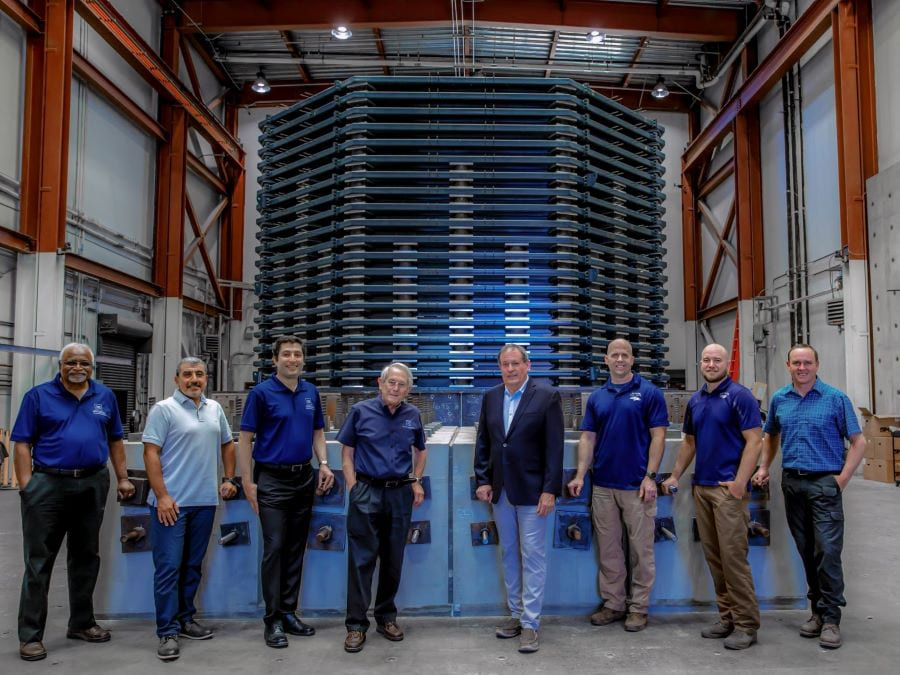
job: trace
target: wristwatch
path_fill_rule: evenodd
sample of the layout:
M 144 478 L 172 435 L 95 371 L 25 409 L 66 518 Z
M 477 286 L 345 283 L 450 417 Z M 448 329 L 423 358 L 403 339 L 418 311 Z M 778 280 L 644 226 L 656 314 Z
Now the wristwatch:
M 647 474 L 646 472 L 646 477 L 651 479 L 655 481 L 657 478 L 657 473 L 655 472 L 648 472 Z
M 328 460 L 326 459 L 320 459 L 319 461 L 318 459 L 319 466 L 328 466 Z
M 230 477 L 224 476 L 222 478 L 222 484 L 229 483 L 235 487 L 238 487 L 237 482 L 236 482 L 234 477 Z

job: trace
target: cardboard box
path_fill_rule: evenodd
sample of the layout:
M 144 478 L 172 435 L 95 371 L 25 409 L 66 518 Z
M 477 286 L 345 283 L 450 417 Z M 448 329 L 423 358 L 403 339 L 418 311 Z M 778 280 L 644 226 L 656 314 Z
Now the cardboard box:
M 866 459 L 863 475 L 865 479 L 889 483 L 893 483 L 895 479 L 894 470 L 894 466 L 892 462 L 887 462 L 883 460 Z
M 871 438 L 881 436 L 892 436 L 890 426 L 900 430 L 900 415 L 876 415 L 863 407 L 859 407 L 863 420 L 863 433 L 867 438 Z
M 895 460 L 894 465 L 895 474 L 900 474 L 900 461 L 896 461 Z
M 874 437 L 866 439 L 867 441 L 864 453 L 864 457 L 868 459 L 882 460 L 889 463 L 894 461 L 893 439 L 889 437 Z

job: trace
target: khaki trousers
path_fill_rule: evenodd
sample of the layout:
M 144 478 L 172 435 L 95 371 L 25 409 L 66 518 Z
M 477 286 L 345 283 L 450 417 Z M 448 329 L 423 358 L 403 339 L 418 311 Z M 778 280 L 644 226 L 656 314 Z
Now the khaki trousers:
M 592 493 L 592 519 L 597 539 L 600 557 L 598 579 L 600 593 L 606 607 L 618 611 L 626 610 L 626 566 L 623 545 L 623 524 L 627 533 L 630 554 L 629 563 L 631 570 L 631 597 L 628 605 L 631 612 L 648 614 L 650 595 L 655 577 L 654 545 L 655 519 L 657 508 L 656 500 L 645 502 L 640 501 L 638 490 L 621 490 L 594 486 Z
M 751 569 L 748 560 L 749 497 L 737 501 L 724 486 L 708 486 L 694 485 L 693 492 L 698 531 L 705 555 L 714 583 L 718 608 L 722 623 L 733 624 L 742 631 L 756 631 L 760 625 L 760 616 Z

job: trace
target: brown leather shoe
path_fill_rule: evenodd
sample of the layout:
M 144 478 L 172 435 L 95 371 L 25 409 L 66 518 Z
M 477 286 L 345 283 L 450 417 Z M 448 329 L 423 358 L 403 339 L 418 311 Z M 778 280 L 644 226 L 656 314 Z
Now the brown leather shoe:
M 46 658 L 47 652 L 41 641 L 33 641 L 35 642 L 21 643 L 20 644 L 19 654 L 22 659 L 28 661 L 36 661 Z
M 832 623 L 824 623 L 819 638 L 819 645 L 824 648 L 833 649 L 840 648 L 842 643 L 839 625 Z
M 607 625 L 617 621 L 621 621 L 625 618 L 626 612 L 623 610 L 613 610 L 605 606 L 603 606 L 599 611 L 591 615 L 590 620 L 591 624 L 597 626 Z
M 648 615 L 643 613 L 633 612 L 629 612 L 625 620 L 624 629 L 629 632 L 638 632 L 647 627 L 648 619 Z
M 366 636 L 364 632 L 356 630 L 350 630 L 348 633 L 344 643 L 344 651 L 352 653 L 360 652 L 366 639 Z
M 391 641 L 402 641 L 404 638 L 404 634 L 395 621 L 389 621 L 382 625 L 376 625 L 376 632 L 383 635 L 387 639 Z
M 495 634 L 497 638 L 506 639 L 514 638 L 522 633 L 522 626 L 518 618 L 510 617 L 495 627 Z
M 822 631 L 823 621 L 821 615 L 814 613 L 799 627 L 799 632 L 801 636 L 810 638 L 819 637 Z
M 78 630 L 68 630 L 66 636 L 70 639 L 78 639 L 96 643 L 109 641 L 111 637 L 110 631 L 102 628 L 96 624 L 86 629 Z

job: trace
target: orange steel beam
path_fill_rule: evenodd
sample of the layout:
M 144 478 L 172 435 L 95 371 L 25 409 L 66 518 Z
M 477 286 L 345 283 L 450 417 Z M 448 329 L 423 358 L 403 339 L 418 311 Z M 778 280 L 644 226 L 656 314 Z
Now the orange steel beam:
M 758 106 L 742 110 L 735 120 L 734 139 L 734 160 L 738 263 L 738 297 L 743 300 L 753 298 L 765 290 L 765 271 L 764 262 L 760 124 Z
M 226 131 L 221 123 L 202 102 L 181 82 L 176 73 L 128 24 L 107 0 L 77 0 L 79 12 L 91 27 L 150 84 L 164 97 L 185 109 L 192 122 L 215 148 L 221 151 L 236 164 L 243 164 L 244 152 L 238 141 Z
M 376 42 L 376 46 L 379 57 L 382 61 L 386 60 L 386 53 L 384 47 L 382 36 L 381 29 L 377 27 L 373 27 L 372 29 Z M 389 67 L 385 65 L 383 68 L 383 75 L 391 75 L 391 71 Z
M 40 15 L 29 6 L 20 0 L 0 0 L 0 10 L 29 33 L 36 34 L 43 32 L 43 21 Z
M 187 161 L 187 165 L 189 169 L 201 178 L 210 186 L 220 194 L 228 194 L 228 188 L 221 178 L 213 173 L 202 161 L 202 160 L 192 153 L 188 151 Z
M 179 43 L 180 52 L 187 72 L 193 93 L 199 100 L 203 100 L 202 90 L 192 56 L 190 46 L 185 40 L 181 39 Z
M 220 63 L 213 58 L 202 45 L 197 35 L 191 34 L 183 34 L 182 39 L 187 41 L 194 49 L 204 63 L 217 79 L 220 84 L 227 85 L 233 81 L 231 79 Z
M 204 303 L 193 298 L 185 296 L 183 299 L 183 307 L 191 311 L 213 317 L 215 317 L 225 312 L 224 308 Z
M 732 298 L 711 307 L 705 308 L 698 312 L 697 320 L 703 321 L 737 310 L 738 304 L 738 298 Z
M 241 282 L 243 277 L 244 221 L 245 195 L 245 171 L 238 171 L 232 183 L 229 198 L 229 207 L 223 216 L 220 227 L 219 263 L 220 275 L 223 279 Z M 233 319 L 240 320 L 242 316 L 242 292 L 241 288 L 227 287 L 226 292 L 228 301 L 227 306 Z M 225 105 L 225 125 L 233 135 L 238 136 L 239 110 L 235 105 Z
M 547 60 L 548 66 L 552 64 L 558 48 L 559 31 L 554 31 L 552 36 L 550 48 L 548 54 Z M 545 78 L 550 78 L 552 74 L 552 70 L 546 69 L 544 75 Z
M 734 166 L 733 162 L 726 162 L 711 175 L 707 177 L 701 185 L 698 195 L 699 198 L 704 198 L 721 185 L 734 174 Z
M 26 41 L 26 69 L 20 219 L 22 233 L 34 239 L 36 252 L 51 252 L 63 247 L 65 241 L 68 163 L 70 101 L 71 95 L 74 0 L 44 1 L 44 34 L 29 34 Z
M 34 240 L 18 231 L 0 226 L 0 248 L 21 252 L 30 252 L 34 250 Z
M 161 297 L 162 289 L 157 285 L 121 271 L 93 261 L 73 253 L 65 253 L 65 265 L 67 269 L 83 273 L 109 283 L 153 297 Z
M 106 77 L 80 54 L 73 52 L 73 73 L 84 81 L 93 91 L 101 96 L 110 103 L 146 133 L 155 137 L 159 140 L 165 142 L 166 138 L 165 131 L 156 119 L 150 116 L 116 85 Z
M 682 177 L 682 221 L 684 285 L 684 305 L 685 321 L 697 321 L 700 306 L 700 281 L 702 277 L 701 259 L 702 251 L 699 220 L 694 183 L 695 179 L 695 173 L 685 173 Z
M 724 241 L 729 239 L 735 219 L 735 202 L 732 201 L 726 221 L 723 227 L 722 235 L 718 242 L 709 273 L 706 278 L 700 298 L 699 307 L 702 309 L 707 306 L 717 279 L 720 267 L 727 250 Z
M 858 35 L 866 30 L 862 24 L 867 19 L 858 12 L 858 4 L 869 4 L 842 0 L 833 16 L 832 33 L 833 42 L 836 106 L 839 193 L 842 246 L 846 247 L 850 259 L 865 259 L 867 255 L 867 213 L 865 197 L 865 181 L 869 170 L 867 154 L 872 153 L 874 136 L 875 129 L 866 127 L 865 111 L 871 101 L 869 92 L 874 92 L 874 81 L 863 81 L 863 69 L 859 65 L 868 58 L 860 52 L 866 43 Z M 871 31 L 871 15 L 868 22 Z
M 649 41 L 649 40 L 646 36 L 641 38 L 641 41 L 630 63 L 630 67 L 636 67 Z M 630 83 L 633 74 L 629 72 L 623 78 L 621 86 L 628 87 Z
M 187 216 L 193 232 L 197 239 L 196 246 L 200 253 L 208 277 L 212 286 L 218 305 L 224 307 L 225 303 L 224 296 L 220 285 L 218 281 L 216 269 L 213 264 L 204 240 L 204 234 L 200 226 L 191 202 L 190 197 L 186 195 L 185 203 Z M 184 258 L 184 264 L 188 262 L 188 258 Z
M 299 59 L 303 59 L 303 54 L 294 41 L 289 31 L 279 31 L 280 36 L 290 54 L 294 58 Z M 298 71 L 304 83 L 308 83 L 312 81 L 312 79 L 307 66 L 305 63 L 298 63 L 297 65 Z M 385 58 L 382 54 L 381 59 Z
M 531 27 L 540 26 L 549 30 L 584 31 L 603 29 L 611 33 L 710 42 L 735 42 L 742 29 L 743 13 L 735 9 L 670 6 L 659 12 L 655 5 L 637 4 L 621 0 L 598 2 L 560 2 L 556 0 L 493 0 L 476 5 L 475 19 L 481 26 L 492 25 Z M 227 0 L 185 0 L 180 4 L 185 13 L 179 17 L 182 32 L 218 33 L 332 28 L 340 24 L 355 28 L 448 26 L 451 22 L 450 8 L 445 0 L 377 0 L 305 0 L 301 3 L 294 0 L 272 0 L 262 3 Z
M 730 131 L 735 118 L 742 109 L 757 105 L 764 96 L 825 32 L 831 26 L 831 14 L 840 0 L 812 0 L 812 2 L 771 51 L 744 81 L 717 115 L 683 153 L 683 168 L 692 169 L 709 155 L 717 143 Z

